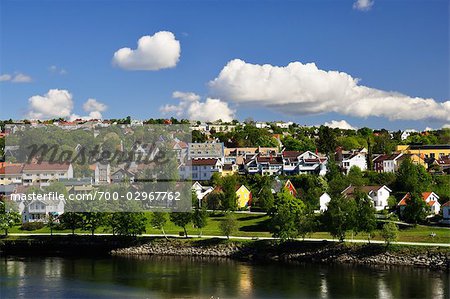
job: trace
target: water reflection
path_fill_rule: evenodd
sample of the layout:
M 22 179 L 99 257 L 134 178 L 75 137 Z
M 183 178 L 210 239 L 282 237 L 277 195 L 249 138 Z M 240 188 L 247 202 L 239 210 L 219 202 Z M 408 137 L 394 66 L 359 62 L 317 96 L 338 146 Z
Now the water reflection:
M 206 298 L 214 297 L 227 298 L 413 298 L 449 298 L 449 273 L 432 272 L 425 269 L 403 268 L 396 267 L 374 268 L 333 265 L 328 266 L 315 264 L 301 265 L 269 264 L 249 264 L 226 259 L 212 259 L 165 257 L 125 258 L 97 258 L 93 259 L 48 257 L 9 258 L 3 257 L 0 261 L 0 298 L 24 297 L 28 298 L 83 297 L 117 298 L 130 297 L 169 298 L 177 297 Z

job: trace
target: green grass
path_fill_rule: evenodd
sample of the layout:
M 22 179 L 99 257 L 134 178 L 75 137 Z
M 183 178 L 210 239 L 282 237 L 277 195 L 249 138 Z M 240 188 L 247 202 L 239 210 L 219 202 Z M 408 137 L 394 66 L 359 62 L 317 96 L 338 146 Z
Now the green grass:
M 400 229 L 398 241 L 409 242 L 444 243 L 450 243 L 450 229 L 422 226 L 406 228 Z M 270 237 L 271 235 L 268 229 L 268 225 L 269 217 L 265 215 L 260 215 L 240 213 L 235 215 L 238 223 L 238 231 L 233 234 L 234 236 L 251 237 Z M 208 218 L 207 226 L 201 230 L 203 235 L 222 235 L 219 228 L 219 223 L 225 216 L 221 213 L 217 212 L 216 214 L 212 215 Z M 50 233 L 50 229 L 47 227 L 37 230 L 29 232 L 20 230 L 20 226 L 14 226 L 9 233 Z M 175 226 L 172 222 L 168 221 L 165 227 L 166 234 L 177 234 L 182 231 L 182 228 Z M 332 239 L 332 236 L 326 232 L 316 232 L 311 235 L 310 238 L 325 239 Z M 189 236 L 195 237 L 199 235 L 199 230 L 194 228 L 192 224 L 188 224 L 187 229 Z M 151 234 L 161 234 L 161 231 L 153 228 L 147 222 L 146 233 Z M 353 236 L 353 239 L 363 239 L 367 240 L 367 236 L 364 232 Z M 379 231 L 375 231 L 375 235 L 374 240 L 382 240 Z M 100 228 L 95 231 L 101 233 L 110 232 L 107 228 Z M 54 230 L 55 233 L 61 232 L 70 234 L 71 230 Z M 76 233 L 88 233 L 77 228 Z M 347 235 L 348 240 L 352 238 L 351 231 Z M 435 238 L 430 236 L 432 232 L 436 234 Z

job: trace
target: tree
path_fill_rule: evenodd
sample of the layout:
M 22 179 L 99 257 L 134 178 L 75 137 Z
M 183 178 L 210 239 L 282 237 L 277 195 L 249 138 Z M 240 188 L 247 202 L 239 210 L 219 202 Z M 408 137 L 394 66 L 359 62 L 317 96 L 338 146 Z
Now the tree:
M 192 216 L 192 220 L 194 227 L 195 227 L 199 229 L 199 236 L 203 235 L 202 234 L 202 228 L 206 226 L 207 224 L 208 213 L 205 207 L 201 207 L 203 208 L 196 208 L 193 213 Z
M 398 170 L 397 177 L 397 188 L 399 191 L 410 192 L 415 192 L 420 193 L 429 190 L 432 180 L 431 174 L 427 173 L 424 167 L 420 165 L 415 165 L 410 158 L 406 158 L 401 164 Z
M 86 213 L 82 213 L 82 222 L 83 222 L 82 226 L 84 230 L 90 231 L 92 236 L 94 235 L 96 229 L 103 225 L 105 222 L 105 214 L 100 212 L 84 212 Z
M 232 175 L 222 178 L 222 188 L 224 195 L 224 200 L 222 204 L 223 209 L 229 211 L 233 211 L 237 209 L 237 199 L 236 194 L 237 178 L 235 175 Z
M 321 152 L 329 154 L 334 153 L 335 150 L 337 145 L 336 138 L 335 130 L 327 126 L 320 126 L 319 130 L 318 135 L 317 145 L 320 152 Z
M 341 241 L 345 240 L 346 232 L 349 230 L 353 229 L 355 224 L 355 214 L 356 206 L 355 201 L 351 198 L 344 198 L 341 196 L 333 196 L 328 204 L 328 208 L 325 213 L 325 217 L 327 224 L 328 230 L 333 237 L 337 237 Z
M 411 192 L 408 197 L 406 201 L 406 205 L 401 215 L 406 222 L 416 224 L 424 220 L 428 214 L 429 207 L 423 199 L 421 193 Z
M 219 224 L 219 228 L 221 231 L 223 235 L 227 236 L 227 239 L 229 239 L 230 235 L 237 230 L 238 226 L 237 221 L 234 214 L 229 212 L 228 212 L 225 217 Z
M 50 212 L 48 215 L 48 220 L 47 225 L 50 229 L 51 236 L 53 236 L 53 230 L 55 226 L 57 218 L 59 218 L 56 215 Z
M 139 235 L 145 232 L 147 219 L 144 213 L 140 212 L 118 212 L 120 213 L 115 213 L 116 221 L 117 226 L 116 229 L 117 234 L 127 236 L 134 236 Z
M 307 236 L 308 236 L 315 231 L 318 225 L 318 223 L 315 216 L 313 211 L 312 210 L 310 211 L 302 214 L 300 218 L 300 221 L 298 225 L 298 233 L 303 239 Z
M 363 178 L 363 174 L 361 170 L 358 166 L 352 166 L 349 171 L 347 175 L 347 179 L 350 184 L 354 186 L 362 186 L 366 184 L 366 180 Z
M 381 233 L 382 238 L 384 239 L 387 246 L 389 246 L 391 243 L 392 242 L 397 240 L 398 236 L 398 228 L 396 224 L 392 222 L 388 222 L 383 225 Z
M 290 239 L 296 238 L 299 234 L 299 225 L 305 206 L 303 202 L 292 195 L 286 190 L 284 190 L 278 194 L 276 203 L 273 209 L 270 214 L 271 217 L 270 222 L 270 230 L 273 236 L 274 237 L 279 238 L 283 241 Z
M 370 239 L 372 234 L 376 227 L 376 223 L 375 210 L 373 206 L 372 202 L 370 198 L 368 198 L 366 194 L 361 192 L 354 195 L 357 202 L 355 222 L 355 233 L 364 232 L 368 234 L 368 240 L 370 244 Z
M 6 206 L 7 206 L 5 202 L 1 201 L 0 202 L 0 230 L 4 230 L 4 235 L 7 236 L 8 234 L 8 230 L 14 226 L 15 224 L 19 222 L 21 218 L 19 213 L 12 211 L 8 210 Z
M 161 230 L 165 238 L 167 239 L 165 232 L 164 227 L 167 222 L 167 213 L 165 212 L 153 212 L 151 215 L 150 219 L 150 223 L 152 227 L 157 229 Z
M 273 207 L 274 203 L 274 196 L 272 193 L 271 189 L 267 187 L 263 187 L 257 197 L 257 202 L 258 204 L 263 210 L 268 211 Z
M 188 238 L 188 234 L 186 228 L 187 224 L 188 224 L 191 222 L 192 218 L 192 213 L 188 212 L 172 212 L 170 215 L 170 220 L 176 225 L 182 228 L 183 228 L 185 237 Z
M 83 218 L 81 213 L 73 212 L 66 212 L 59 216 L 59 218 L 60 222 L 63 227 L 72 231 L 72 234 L 75 234 L 75 230 L 78 228 L 82 228 L 83 224 Z

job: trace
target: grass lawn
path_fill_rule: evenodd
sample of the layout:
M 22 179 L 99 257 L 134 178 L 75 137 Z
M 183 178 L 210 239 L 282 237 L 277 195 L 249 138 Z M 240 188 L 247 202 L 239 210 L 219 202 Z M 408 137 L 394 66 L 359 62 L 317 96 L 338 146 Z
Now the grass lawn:
M 450 229 L 422 226 L 403 228 L 399 230 L 399 236 L 398 241 L 411 242 L 446 243 L 450 243 Z M 269 217 L 265 215 L 260 215 L 240 213 L 236 214 L 239 230 L 232 235 L 247 237 L 270 237 L 271 235 L 267 228 L 268 226 Z M 207 225 L 202 231 L 202 235 L 222 235 L 219 228 L 219 224 L 225 215 L 218 212 L 208 218 Z M 47 227 L 30 232 L 20 230 L 20 226 L 14 226 L 9 233 L 49 233 L 50 229 Z M 166 234 L 177 234 L 183 231 L 182 228 L 175 226 L 172 222 L 168 221 L 165 227 Z M 326 232 L 316 232 L 311 235 L 310 238 L 325 239 L 332 239 L 331 235 Z M 188 224 L 187 229 L 189 235 L 194 237 L 199 235 L 199 230 L 194 228 L 192 224 Z M 162 232 L 153 228 L 147 222 L 146 233 L 151 234 L 159 234 Z M 352 237 L 355 239 L 367 239 L 367 234 L 361 233 Z M 382 240 L 381 236 L 379 231 L 375 231 L 375 235 L 374 240 Z M 100 228 L 95 231 L 99 233 L 111 232 L 104 228 Z M 54 230 L 55 233 L 62 232 L 70 233 L 70 230 Z M 351 231 L 347 235 L 348 240 L 352 238 Z M 87 232 L 78 229 L 75 233 Z M 430 236 L 431 233 L 436 233 L 435 237 Z

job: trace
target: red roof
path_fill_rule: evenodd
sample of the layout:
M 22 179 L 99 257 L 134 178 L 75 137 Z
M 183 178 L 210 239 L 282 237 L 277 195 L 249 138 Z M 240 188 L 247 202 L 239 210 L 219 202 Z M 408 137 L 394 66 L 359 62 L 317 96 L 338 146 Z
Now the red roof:
M 407 205 L 407 201 L 410 197 L 410 193 L 408 192 L 401 200 L 398 204 L 398 206 L 405 206 Z M 428 198 L 428 197 L 434 192 L 423 192 L 422 194 L 422 198 L 425 202 Z M 427 204 L 431 206 L 434 205 L 435 201 L 431 201 L 427 203 Z
M 13 164 L 9 165 L 4 165 L 4 167 L 0 168 L 0 174 L 7 174 L 5 175 L 12 174 L 20 174 L 22 171 L 22 165 L 18 164 Z
M 23 168 L 23 171 L 46 171 L 50 170 L 63 171 L 67 171 L 69 168 L 70 164 L 68 163 L 55 163 L 43 162 L 41 163 L 25 164 Z
M 188 164 L 190 164 L 194 166 L 212 166 L 217 164 L 218 159 L 194 159 L 189 161 Z
M 296 158 L 302 154 L 302 152 L 298 151 L 283 151 L 282 155 L 284 156 L 282 157 L 289 158 Z
M 448 201 L 441 206 L 443 207 L 450 207 L 450 201 Z

